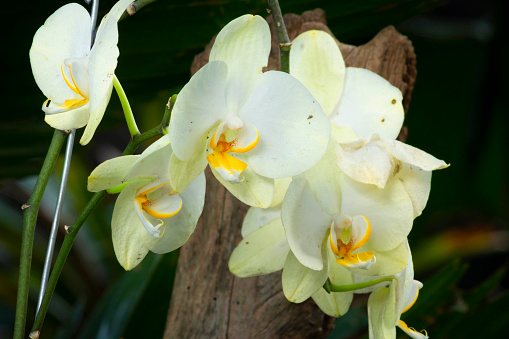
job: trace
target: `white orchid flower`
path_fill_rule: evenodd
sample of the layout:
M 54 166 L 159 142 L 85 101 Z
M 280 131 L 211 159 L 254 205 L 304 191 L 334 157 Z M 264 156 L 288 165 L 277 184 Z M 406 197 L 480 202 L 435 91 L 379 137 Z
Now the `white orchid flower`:
M 111 95 L 113 84 L 113 78 L 119 52 L 117 47 L 118 39 L 118 31 L 117 22 L 132 0 L 119 0 L 103 19 L 98 29 L 94 45 L 91 48 L 91 37 L 93 29 L 89 12 L 83 7 L 75 3 L 65 5 L 52 14 L 35 34 L 30 51 L 30 60 L 35 81 L 41 90 L 48 99 L 43 103 L 42 110 L 46 113 L 45 121 L 54 128 L 64 130 L 80 128 L 87 125 L 80 142 L 83 146 L 90 141 L 103 116 Z
M 412 201 L 399 181 L 394 180 L 383 190 L 371 185 L 358 183 L 341 173 L 336 164 L 334 146 L 331 141 L 327 152 L 319 163 L 310 170 L 292 180 L 282 205 L 282 209 L 278 206 L 267 209 L 251 208 L 246 216 L 242 229 L 243 239 L 231 255 L 229 266 L 232 273 L 242 277 L 265 274 L 283 269 L 283 292 L 291 302 L 302 302 L 312 296 L 324 312 L 332 316 L 339 316 L 346 313 L 354 293 L 327 293 L 321 289 L 328 277 L 335 284 L 352 284 L 356 275 L 375 276 L 394 275 L 406 266 L 406 249 L 404 242 L 411 228 L 413 219 Z
M 169 182 L 169 164 L 172 151 L 167 134 L 148 147 L 141 155 L 124 156 L 108 160 L 97 167 L 90 175 L 88 181 L 88 190 L 94 192 L 113 188 L 114 193 L 121 190 L 116 202 L 112 219 L 112 233 L 114 249 L 119 263 L 127 270 L 134 268 L 145 256 L 149 250 L 156 253 L 166 253 L 181 247 L 188 239 L 194 230 L 204 205 L 205 183 L 204 173 L 200 175 L 180 195 L 175 192 Z
M 270 30 L 265 20 L 258 16 L 244 15 L 227 24 L 217 36 L 210 54 L 209 63 L 199 70 L 179 94 L 173 110 L 169 128 L 169 132 L 175 156 L 171 164 L 172 184 L 178 191 L 205 169 L 208 162 L 217 179 L 240 200 L 252 206 L 267 207 L 272 203 L 274 192 L 274 179 L 294 176 L 310 168 L 319 161 L 325 151 L 330 134 L 330 124 L 316 100 L 300 82 L 286 73 L 274 71 L 262 72 L 263 67 L 267 65 L 271 44 Z
M 370 339 L 379 339 L 396 338 L 396 326 L 401 329 L 413 339 L 429 339 L 425 330 L 419 331 L 409 327 L 405 322 L 400 319 L 401 315 L 413 306 L 417 299 L 420 290 L 424 285 L 420 282 L 414 279 L 413 263 L 410 249 L 407 243 L 408 258 L 406 268 L 397 274 L 389 287 L 381 287 L 374 289 L 368 300 L 368 308 L 369 330 Z
M 399 134 L 404 120 L 403 99 L 400 90 L 378 75 L 365 69 L 349 67 L 345 68 L 342 56 L 337 44 L 328 33 L 321 31 L 307 31 L 298 36 L 293 42 L 290 58 L 291 74 L 301 81 L 319 101 L 332 122 L 332 134 L 337 144 L 338 167 L 351 178 L 362 183 L 373 184 L 382 189 L 392 177 L 398 176 L 414 201 L 414 216 L 420 215 L 426 204 L 430 188 L 432 170 L 446 168 L 448 164 L 418 149 L 395 140 Z

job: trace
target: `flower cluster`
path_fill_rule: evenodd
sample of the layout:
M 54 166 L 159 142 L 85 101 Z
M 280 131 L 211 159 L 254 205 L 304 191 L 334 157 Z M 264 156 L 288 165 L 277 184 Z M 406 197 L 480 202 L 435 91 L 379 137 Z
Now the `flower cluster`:
M 242 226 L 243 240 L 232 253 L 229 264 L 232 273 L 241 277 L 266 274 L 283 269 L 282 286 L 288 300 L 298 303 L 311 297 L 327 315 L 340 316 L 346 313 L 355 293 L 371 293 L 368 304 L 370 336 L 374 338 L 395 337 L 395 324 L 416 339 L 427 336 L 410 328 L 399 317 L 413 303 L 422 284 L 413 279 L 413 266 L 407 238 L 414 219 L 424 210 L 430 190 L 431 171 L 447 167 L 446 163 L 418 149 L 396 141 L 404 119 L 401 92 L 384 79 L 365 69 L 346 67 L 337 44 L 331 36 L 321 31 L 307 31 L 294 40 L 290 56 L 291 74 L 275 71 L 264 71 L 272 44 L 268 23 L 260 16 L 244 15 L 230 22 L 216 37 L 208 63 L 193 76 L 178 95 L 166 134 L 138 155 L 121 156 L 102 163 L 89 175 L 88 190 L 95 192 L 104 190 L 118 194 L 112 218 L 112 237 L 117 259 L 126 270 L 134 269 L 148 252 L 165 253 L 181 247 L 193 233 L 203 208 L 205 192 L 204 171 L 208 164 L 217 179 L 238 199 L 251 206 Z M 58 129 L 73 129 L 87 126 L 80 143 L 89 143 L 103 115 L 111 95 L 118 52 L 118 20 L 131 1 L 120 0 L 100 24 L 95 41 L 91 48 L 91 21 L 86 9 L 76 4 L 66 5 L 55 12 L 36 33 L 30 53 L 35 80 L 47 98 L 43 105 L 47 123 Z
M 281 187 L 286 191 L 282 202 L 267 209 L 251 208 L 245 218 L 242 229 L 243 240 L 232 253 L 229 264 L 231 272 L 240 277 L 266 274 L 282 269 L 282 290 L 289 301 L 300 303 L 311 297 L 327 315 L 338 317 L 346 313 L 355 293 L 371 293 L 368 308 L 371 338 L 394 338 L 396 325 L 414 338 L 424 338 L 428 336 L 409 328 L 400 318 L 401 314 L 412 305 L 422 284 L 413 279 L 413 266 L 407 237 L 412 227 L 414 218 L 420 215 L 426 204 L 430 192 L 431 171 L 447 167 L 447 164 L 420 150 L 395 140 L 402 126 L 404 115 L 401 91 L 379 76 L 365 69 L 346 67 L 337 44 L 330 35 L 322 31 L 307 31 L 294 39 L 290 57 L 290 73 L 305 85 L 322 106 L 330 121 L 332 130 L 325 155 L 316 165 L 299 175 L 292 177 L 290 185 Z

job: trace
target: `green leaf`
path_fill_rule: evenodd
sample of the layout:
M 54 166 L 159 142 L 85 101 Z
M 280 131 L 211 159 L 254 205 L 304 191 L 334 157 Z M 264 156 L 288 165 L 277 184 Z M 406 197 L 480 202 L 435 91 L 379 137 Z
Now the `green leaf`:
M 125 272 L 117 282 L 110 287 L 97 306 L 80 333 L 79 339 L 98 338 L 118 338 L 122 337 L 124 331 L 154 273 L 160 263 L 163 256 L 149 253 L 138 267 L 129 272 Z

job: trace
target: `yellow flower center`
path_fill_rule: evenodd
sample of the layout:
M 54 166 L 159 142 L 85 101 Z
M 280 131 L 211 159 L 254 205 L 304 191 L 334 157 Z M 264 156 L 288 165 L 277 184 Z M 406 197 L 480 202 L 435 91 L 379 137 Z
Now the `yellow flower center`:
M 244 125 L 237 129 L 229 129 L 225 123 L 222 123 L 216 130 L 211 138 L 210 148 L 214 151 L 207 156 L 208 163 L 226 180 L 232 182 L 241 182 L 244 178 L 240 175 L 247 167 L 246 163 L 229 154 L 230 153 L 244 153 L 250 151 L 258 144 L 259 138 L 258 132 L 254 126 L 250 126 Z

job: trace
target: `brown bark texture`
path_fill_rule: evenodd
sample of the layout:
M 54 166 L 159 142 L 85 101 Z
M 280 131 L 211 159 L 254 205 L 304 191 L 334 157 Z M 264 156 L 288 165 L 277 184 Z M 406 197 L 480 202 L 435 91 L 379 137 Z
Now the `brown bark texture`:
M 250 278 L 238 278 L 229 273 L 228 266 L 229 255 L 241 240 L 240 231 L 243 219 L 248 207 L 231 195 L 213 176 L 207 168 L 207 187 L 204 210 L 195 231 L 187 243 L 181 249 L 164 338 L 325 338 L 334 326 L 334 319 L 323 314 L 311 299 L 301 304 L 293 304 L 287 301 L 283 294 L 281 284 L 281 272 Z M 390 26 L 381 31 L 370 41 L 364 45 L 356 47 L 338 42 L 347 67 L 362 67 L 377 73 L 385 78 L 402 91 L 404 98 L 403 104 L 407 112 L 416 76 L 416 59 L 411 42 L 396 31 L 394 27 Z M 324 11 L 318 9 L 298 15 L 287 13 L 284 17 L 290 39 L 307 30 L 316 29 L 331 33 L 326 24 Z M 272 47 L 267 70 L 279 69 L 279 48 L 271 17 L 268 17 L 272 33 Z M 192 75 L 207 62 L 214 38 L 203 52 L 195 57 L 191 71 Z M 399 139 L 406 140 L 406 128 L 402 128 Z

